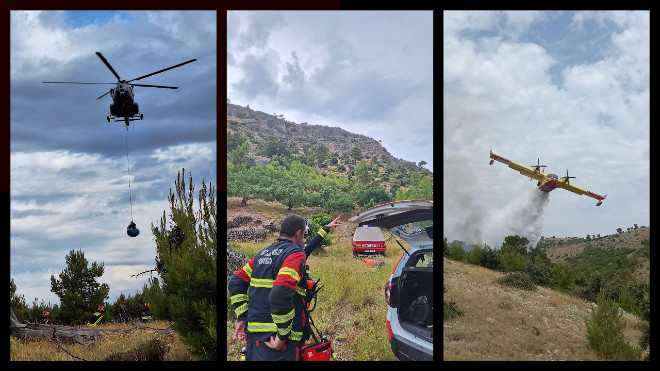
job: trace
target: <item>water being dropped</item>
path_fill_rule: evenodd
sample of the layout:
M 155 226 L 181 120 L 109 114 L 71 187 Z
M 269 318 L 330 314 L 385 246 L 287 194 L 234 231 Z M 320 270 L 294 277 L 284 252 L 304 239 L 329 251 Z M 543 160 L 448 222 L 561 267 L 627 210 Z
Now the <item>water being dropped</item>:
M 529 247 L 535 246 L 539 240 L 542 233 L 543 216 L 545 208 L 549 201 L 549 193 L 541 191 L 537 188 L 532 188 L 530 191 L 520 197 L 513 198 L 509 204 L 502 209 L 491 214 L 491 220 L 487 227 L 487 233 L 486 241 L 491 247 L 499 249 L 506 236 L 515 235 L 527 238 L 530 242 Z

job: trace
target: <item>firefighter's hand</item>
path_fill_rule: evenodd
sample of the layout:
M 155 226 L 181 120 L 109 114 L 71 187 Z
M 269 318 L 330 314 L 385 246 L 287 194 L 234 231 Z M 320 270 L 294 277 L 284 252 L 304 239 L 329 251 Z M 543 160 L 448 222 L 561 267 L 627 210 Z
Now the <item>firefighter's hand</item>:
M 339 227 L 337 226 L 341 225 L 338 221 L 340 218 L 340 216 L 339 216 L 336 218 L 330 223 L 326 226 L 333 228 L 331 227 Z
M 247 335 L 244 331 L 245 321 L 242 321 L 237 323 L 235 330 L 232 336 L 232 339 L 237 339 L 237 338 L 242 341 L 243 341 L 244 345 L 246 345 L 247 341 L 246 342 Z
M 280 350 L 283 346 L 285 343 L 285 341 L 280 339 L 276 334 L 273 334 L 270 339 L 271 340 L 264 343 L 270 348 L 276 350 Z

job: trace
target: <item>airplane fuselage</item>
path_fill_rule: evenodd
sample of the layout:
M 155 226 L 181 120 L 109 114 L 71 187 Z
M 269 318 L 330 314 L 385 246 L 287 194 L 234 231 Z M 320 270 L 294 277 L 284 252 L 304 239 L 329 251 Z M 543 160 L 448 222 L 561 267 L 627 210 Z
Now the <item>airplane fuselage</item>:
M 548 174 L 543 180 L 537 183 L 537 185 L 540 190 L 544 192 L 549 192 L 553 190 L 557 187 L 557 182 L 559 181 L 557 175 L 553 174 Z

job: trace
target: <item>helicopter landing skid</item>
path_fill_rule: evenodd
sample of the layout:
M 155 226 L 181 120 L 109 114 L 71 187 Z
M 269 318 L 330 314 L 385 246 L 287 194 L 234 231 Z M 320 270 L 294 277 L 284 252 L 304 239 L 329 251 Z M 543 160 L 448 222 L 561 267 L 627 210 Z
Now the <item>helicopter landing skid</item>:
M 143 120 L 143 114 L 137 114 L 130 117 L 126 117 L 108 116 L 106 117 L 108 122 L 112 120 L 116 122 L 126 122 L 127 126 L 129 121 Z

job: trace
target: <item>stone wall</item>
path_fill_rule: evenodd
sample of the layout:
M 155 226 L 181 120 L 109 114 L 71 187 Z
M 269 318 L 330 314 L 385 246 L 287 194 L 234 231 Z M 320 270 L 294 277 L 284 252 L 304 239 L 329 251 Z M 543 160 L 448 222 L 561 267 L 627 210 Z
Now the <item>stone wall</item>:
M 227 241 L 254 242 L 260 242 L 266 239 L 269 235 L 277 230 L 274 221 L 263 222 L 260 217 L 253 217 L 249 215 L 239 215 L 227 221 Z

